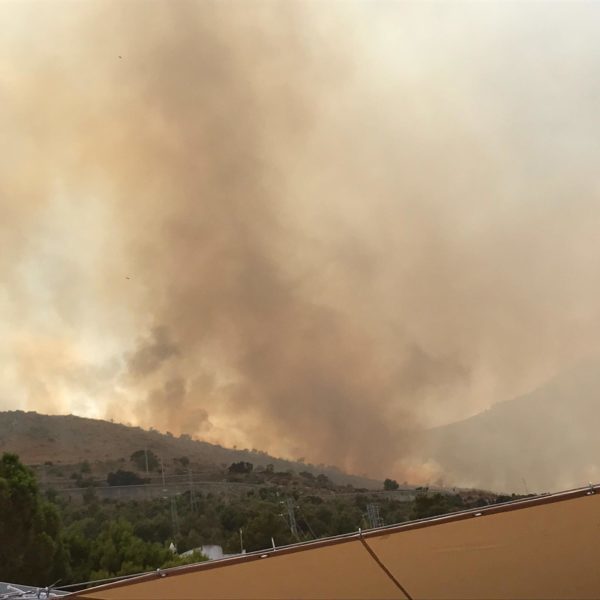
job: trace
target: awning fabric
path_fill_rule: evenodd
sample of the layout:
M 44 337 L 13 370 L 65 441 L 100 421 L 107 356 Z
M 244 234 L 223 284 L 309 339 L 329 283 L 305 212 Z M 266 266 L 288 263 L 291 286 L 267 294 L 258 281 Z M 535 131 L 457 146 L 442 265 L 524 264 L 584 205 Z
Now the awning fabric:
M 72 595 L 81 599 L 112 600 L 409 600 L 579 600 L 600 598 L 600 488 L 591 487 L 389 527 L 216 561 L 171 569 L 89 589 Z

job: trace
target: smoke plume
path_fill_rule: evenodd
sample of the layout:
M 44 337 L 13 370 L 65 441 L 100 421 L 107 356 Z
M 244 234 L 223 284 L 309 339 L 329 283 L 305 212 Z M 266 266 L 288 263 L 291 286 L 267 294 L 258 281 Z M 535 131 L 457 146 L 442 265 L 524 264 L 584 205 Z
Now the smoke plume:
M 596 159 L 600 137 L 595 20 L 600 14 L 596 4 L 419 3 L 351 2 L 182 2 L 11 2 L 0 4 L 0 273 L 4 284 L 0 294 L 0 406 L 107 417 L 319 462 L 374 475 L 401 474 L 402 460 L 416 430 L 462 418 L 527 390 L 596 350 L 599 328 L 599 204 Z

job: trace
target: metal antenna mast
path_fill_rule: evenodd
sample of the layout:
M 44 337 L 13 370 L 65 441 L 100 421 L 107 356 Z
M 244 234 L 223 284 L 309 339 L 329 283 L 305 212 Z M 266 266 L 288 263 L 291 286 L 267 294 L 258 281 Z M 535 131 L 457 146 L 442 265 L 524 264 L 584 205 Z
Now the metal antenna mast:
M 369 503 L 367 506 L 367 519 L 371 528 L 375 528 L 383 526 L 384 524 L 383 520 L 380 515 L 380 506 L 376 503 Z
M 295 511 L 294 500 L 291 498 L 287 498 L 285 503 L 289 522 L 290 530 L 293 536 L 298 540 L 300 539 L 299 536 L 297 523 L 295 515 Z

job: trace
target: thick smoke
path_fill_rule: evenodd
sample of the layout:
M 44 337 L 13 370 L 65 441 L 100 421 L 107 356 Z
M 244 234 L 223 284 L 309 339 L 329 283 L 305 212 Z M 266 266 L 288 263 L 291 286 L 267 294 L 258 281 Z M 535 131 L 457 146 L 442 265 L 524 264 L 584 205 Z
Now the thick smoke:
M 596 35 L 592 24 L 600 9 L 592 4 L 563 5 L 358 3 L 185 2 L 11 3 L 0 5 L 0 154 L 0 271 L 5 285 L 0 297 L 1 406 L 106 416 L 229 444 L 245 445 L 377 475 L 400 472 L 415 430 L 466 416 L 526 390 L 597 349 L 599 319 L 597 157 L 599 134 Z

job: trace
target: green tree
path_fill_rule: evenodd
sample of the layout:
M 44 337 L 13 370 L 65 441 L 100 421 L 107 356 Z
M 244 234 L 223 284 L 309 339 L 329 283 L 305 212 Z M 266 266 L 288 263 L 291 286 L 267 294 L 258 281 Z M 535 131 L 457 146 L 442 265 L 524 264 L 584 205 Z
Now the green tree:
M 69 557 L 63 541 L 61 523 L 56 507 L 40 495 L 33 472 L 21 463 L 17 455 L 4 453 L 0 461 L 0 579 L 42 586 L 50 585 L 54 580 L 69 577 Z
M 316 480 L 319 486 L 322 487 L 327 487 L 331 486 L 331 481 L 326 475 L 321 473 L 321 474 L 317 475 Z
M 397 490 L 399 489 L 399 485 L 396 480 L 391 480 L 393 479 L 386 478 L 384 481 L 383 486 L 384 490 L 391 491 Z
M 285 521 L 280 515 L 269 507 L 266 507 L 255 515 L 256 516 L 249 520 L 244 528 L 244 546 L 249 551 L 255 551 L 270 548 L 272 545 L 271 539 L 272 537 L 278 546 L 289 544 L 295 541 L 292 537 Z
M 464 508 L 464 503 L 459 495 L 454 496 L 437 493 L 431 496 L 425 495 L 418 496 L 415 500 L 413 514 L 413 518 L 425 518 L 455 512 Z
M 119 469 L 115 472 L 109 473 L 107 477 L 107 481 L 110 486 L 117 486 L 138 485 L 149 482 L 148 480 L 140 477 L 132 472 Z
M 173 555 L 171 558 L 161 565 L 161 568 L 169 568 L 173 567 L 180 566 L 202 562 L 208 560 L 206 556 L 200 552 L 195 551 L 191 554 L 186 556 L 181 556 Z
M 239 462 L 235 462 L 230 465 L 228 469 L 228 473 L 250 474 L 253 470 L 253 464 L 249 462 L 241 461 Z
M 245 523 L 247 519 L 247 514 L 243 509 L 243 505 L 228 504 L 219 509 L 219 516 L 220 522 L 224 530 L 228 532 L 237 532 Z
M 106 524 L 106 525 L 92 545 L 90 555 L 91 563 L 97 570 L 91 573 L 92 578 L 107 576 L 115 576 L 135 573 L 157 568 L 171 559 L 172 555 L 168 549 L 157 543 L 148 543 L 135 536 L 131 523 L 123 519 L 117 519 Z
M 159 464 L 159 459 L 157 455 L 150 450 L 141 449 L 136 451 L 131 455 L 130 460 L 140 471 L 146 471 L 146 467 L 150 471 L 158 470 Z

